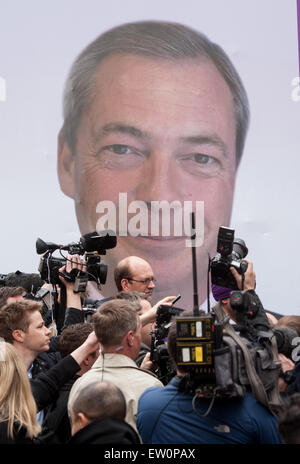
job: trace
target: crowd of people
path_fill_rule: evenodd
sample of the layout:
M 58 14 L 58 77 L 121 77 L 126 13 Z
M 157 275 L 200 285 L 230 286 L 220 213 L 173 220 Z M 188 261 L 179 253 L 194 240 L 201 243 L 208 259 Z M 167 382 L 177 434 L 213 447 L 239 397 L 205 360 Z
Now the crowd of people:
M 273 412 L 258 399 L 250 384 L 244 386 L 243 394 L 229 397 L 215 397 L 214 402 L 191 390 L 191 369 L 179 362 L 176 344 L 176 320 L 192 315 L 188 312 L 171 318 L 168 326 L 167 349 L 171 371 L 168 381 L 161 375 L 158 363 L 151 357 L 158 309 L 166 311 L 173 306 L 175 295 L 168 296 L 153 305 L 152 301 L 155 288 L 154 272 L 148 262 L 134 255 L 120 261 L 114 272 L 116 291 L 114 295 L 93 302 L 92 317 L 87 317 L 86 301 L 90 301 L 88 291 L 83 294 L 74 292 L 74 282 L 65 278 L 74 269 L 81 271 L 83 264 L 79 257 L 68 256 L 66 263 L 60 270 L 61 288 L 66 287 L 66 307 L 59 306 L 65 317 L 61 329 L 57 330 L 52 304 L 41 301 L 26 288 L 3 286 L 0 291 L 0 443 L 63 444 L 187 444 L 265 444 L 300 443 L 300 367 L 297 344 L 300 328 L 300 316 L 286 316 L 264 310 L 259 320 L 260 327 L 273 334 L 276 329 L 283 336 L 287 333 L 290 346 L 276 342 L 278 356 L 273 358 L 279 376 L 272 377 L 279 399 Z M 224 316 L 239 334 L 239 314 L 230 304 L 231 289 L 212 285 L 212 293 Z M 242 285 L 244 292 L 255 292 L 255 275 L 252 263 L 248 261 L 244 279 L 233 267 L 232 272 L 240 289 Z M 43 288 L 53 290 L 51 285 L 44 283 Z M 279 328 L 289 328 L 283 333 Z M 200 315 L 206 315 L 202 309 Z

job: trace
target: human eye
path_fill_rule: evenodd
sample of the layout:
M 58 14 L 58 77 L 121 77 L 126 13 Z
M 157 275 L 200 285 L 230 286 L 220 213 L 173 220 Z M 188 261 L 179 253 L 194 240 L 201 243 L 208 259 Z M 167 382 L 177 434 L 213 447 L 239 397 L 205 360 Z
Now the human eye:
M 109 145 L 103 148 L 105 150 L 107 150 L 113 152 L 114 154 L 121 155 L 125 155 L 133 153 L 133 152 L 132 148 L 126 145 L 116 144 L 112 144 L 114 145 Z
M 183 169 L 190 173 L 194 175 L 211 176 L 217 174 L 222 168 L 222 163 L 218 158 L 205 153 L 195 152 L 196 153 L 191 153 L 181 156 L 179 160 L 182 165 Z
M 143 161 L 144 157 L 143 153 L 139 150 L 135 148 L 128 145 L 122 144 L 111 144 L 102 147 L 98 153 L 98 159 L 103 163 L 105 168 L 112 169 L 122 168 L 124 169 L 133 168 L 140 165 Z

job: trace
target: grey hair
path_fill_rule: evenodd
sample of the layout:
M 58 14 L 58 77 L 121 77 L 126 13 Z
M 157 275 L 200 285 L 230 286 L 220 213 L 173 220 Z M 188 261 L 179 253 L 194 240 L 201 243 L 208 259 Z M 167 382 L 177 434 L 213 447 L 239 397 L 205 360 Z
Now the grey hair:
M 76 134 L 83 112 L 87 109 L 93 98 L 93 79 L 99 65 L 104 58 L 115 53 L 121 53 L 157 59 L 178 60 L 190 58 L 195 59 L 200 57 L 211 61 L 216 67 L 228 85 L 232 95 L 235 109 L 236 129 L 236 165 L 240 161 L 242 154 L 249 124 L 250 115 L 248 99 L 244 86 L 235 68 L 226 54 L 220 46 L 210 41 L 205 35 L 186 26 L 176 23 L 157 21 L 140 21 L 142 22 L 128 23 L 115 27 L 102 34 L 86 47 L 77 58 L 72 66 L 65 85 L 63 104 L 63 113 L 64 121 L 62 133 L 74 155 L 76 146 Z

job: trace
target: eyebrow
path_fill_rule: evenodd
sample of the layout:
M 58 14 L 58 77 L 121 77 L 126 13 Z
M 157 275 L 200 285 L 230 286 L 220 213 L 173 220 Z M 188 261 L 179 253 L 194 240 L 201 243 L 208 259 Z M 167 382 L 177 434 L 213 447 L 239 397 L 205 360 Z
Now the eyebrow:
M 107 124 L 100 128 L 100 130 L 96 132 L 95 136 L 94 137 L 94 141 L 96 142 L 104 135 L 110 134 L 113 133 L 120 133 L 130 135 L 139 139 L 150 139 L 151 137 L 149 133 L 141 130 L 133 126 L 121 123 L 115 122 L 117 123 L 111 123 Z
M 209 135 L 198 135 L 185 137 L 181 137 L 180 140 L 182 142 L 197 145 L 203 145 L 203 144 L 215 146 L 221 149 L 225 157 L 228 158 L 228 150 L 227 146 L 223 140 L 217 135 L 216 134 L 213 134 Z
M 153 137 L 147 131 L 143 131 L 133 126 L 122 123 L 116 122 L 114 123 L 109 123 L 100 128 L 100 130 L 95 134 L 94 141 L 96 142 L 104 135 L 115 133 L 121 133 L 130 135 L 139 139 L 149 140 Z M 223 153 L 226 158 L 228 157 L 228 150 L 227 146 L 223 140 L 216 134 L 210 134 L 204 135 L 195 135 L 183 137 L 180 137 L 179 140 L 182 143 L 187 143 L 195 145 L 201 145 L 205 144 L 215 146 L 221 149 Z

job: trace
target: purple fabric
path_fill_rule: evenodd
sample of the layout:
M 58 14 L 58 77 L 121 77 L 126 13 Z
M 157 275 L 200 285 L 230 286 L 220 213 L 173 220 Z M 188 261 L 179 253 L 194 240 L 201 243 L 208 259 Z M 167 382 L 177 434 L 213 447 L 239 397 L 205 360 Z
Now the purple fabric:
M 215 300 L 217 301 L 231 297 L 230 296 L 231 291 L 232 293 L 232 289 L 224 287 L 219 286 L 212 284 L 212 293 Z

